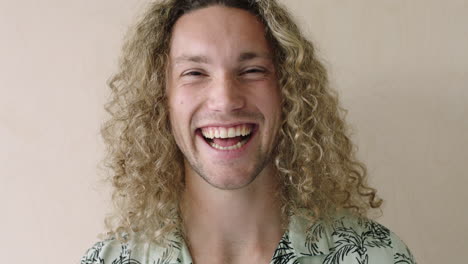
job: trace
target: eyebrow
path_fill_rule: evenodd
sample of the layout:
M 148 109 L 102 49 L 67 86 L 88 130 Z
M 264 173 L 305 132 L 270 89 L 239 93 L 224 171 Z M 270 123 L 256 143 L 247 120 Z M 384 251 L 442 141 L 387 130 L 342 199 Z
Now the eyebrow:
M 191 55 L 184 54 L 174 59 L 174 64 L 179 64 L 185 62 L 191 62 L 208 64 L 209 63 L 209 59 L 205 56 L 201 56 Z
M 209 58 L 205 56 L 197 55 L 192 55 L 184 54 L 174 59 L 174 63 L 175 65 L 186 62 L 192 62 L 205 64 L 209 64 L 210 62 Z M 271 60 L 272 56 L 268 53 L 247 52 L 243 52 L 239 55 L 238 60 L 238 62 L 243 62 L 257 58 L 261 58 Z
M 257 58 L 261 58 L 271 60 L 272 58 L 272 56 L 268 53 L 247 52 L 242 52 L 244 53 L 241 53 L 238 59 L 239 62 L 242 62 L 250 60 Z

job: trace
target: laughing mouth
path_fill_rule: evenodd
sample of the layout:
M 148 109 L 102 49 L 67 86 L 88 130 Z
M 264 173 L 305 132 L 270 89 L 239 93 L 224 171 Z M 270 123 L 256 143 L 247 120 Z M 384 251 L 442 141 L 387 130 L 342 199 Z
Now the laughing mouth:
M 256 124 L 242 124 L 230 127 L 206 127 L 200 128 L 201 134 L 205 141 L 212 147 L 218 150 L 226 151 L 239 149 L 245 145 L 251 138 L 255 131 Z

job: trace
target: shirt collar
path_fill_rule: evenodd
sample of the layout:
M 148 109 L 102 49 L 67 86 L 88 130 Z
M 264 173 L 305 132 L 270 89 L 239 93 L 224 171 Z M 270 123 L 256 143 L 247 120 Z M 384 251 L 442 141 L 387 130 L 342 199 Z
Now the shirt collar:
M 310 221 L 303 216 L 295 215 L 290 218 L 288 229 L 283 236 L 274 254 L 273 259 L 278 258 L 283 258 L 296 259 L 304 257 L 309 257 L 329 254 L 332 243 L 331 235 L 328 228 L 326 226 L 322 221 L 317 221 L 312 225 L 310 225 Z M 171 236 L 169 254 L 170 263 L 192 263 L 192 259 L 188 248 L 181 235 L 175 235 Z
M 291 217 L 287 233 L 293 249 L 294 253 L 299 257 L 303 257 L 325 255 L 329 253 L 331 247 L 333 247 L 331 238 L 330 233 L 328 229 L 322 221 L 317 221 L 311 225 L 311 221 L 300 215 L 296 215 Z

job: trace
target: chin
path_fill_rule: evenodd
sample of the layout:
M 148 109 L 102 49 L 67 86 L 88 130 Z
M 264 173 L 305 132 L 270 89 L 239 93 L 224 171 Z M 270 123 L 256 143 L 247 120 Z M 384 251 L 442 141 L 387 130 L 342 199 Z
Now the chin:
M 210 177 L 208 176 L 200 176 L 210 185 L 218 189 L 225 190 L 234 190 L 241 189 L 247 186 L 255 180 L 255 177 L 245 177 L 245 175 L 232 175 L 230 176 L 223 175 L 223 176 L 218 175 Z

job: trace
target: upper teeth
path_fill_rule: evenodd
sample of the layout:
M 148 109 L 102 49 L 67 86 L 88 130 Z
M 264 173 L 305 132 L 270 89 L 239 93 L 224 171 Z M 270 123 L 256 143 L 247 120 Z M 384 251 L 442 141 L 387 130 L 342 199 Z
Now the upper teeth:
M 242 124 L 234 127 L 224 128 L 226 127 L 206 127 L 201 129 L 201 131 L 204 137 L 212 139 L 215 138 L 231 138 L 239 136 L 245 136 L 250 134 L 252 130 L 252 126 L 246 124 Z

